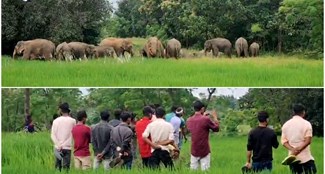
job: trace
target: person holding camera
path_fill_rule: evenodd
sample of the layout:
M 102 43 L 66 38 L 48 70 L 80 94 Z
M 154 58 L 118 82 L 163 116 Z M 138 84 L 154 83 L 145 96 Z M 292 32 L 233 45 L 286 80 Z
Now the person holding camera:
M 211 119 L 207 116 L 203 115 L 205 111 L 206 107 L 201 101 L 196 101 L 193 103 L 193 107 L 195 111 L 194 115 L 189 118 L 187 122 L 187 127 L 189 131 L 191 134 L 191 151 L 190 168 L 193 170 L 197 170 L 199 166 L 200 163 L 201 167 L 201 170 L 204 171 L 209 169 L 210 167 L 210 156 L 209 135 L 210 129 L 214 132 L 218 132 L 219 130 L 219 123 L 216 112 L 215 111 L 210 115 L 212 115 L 212 119 Z

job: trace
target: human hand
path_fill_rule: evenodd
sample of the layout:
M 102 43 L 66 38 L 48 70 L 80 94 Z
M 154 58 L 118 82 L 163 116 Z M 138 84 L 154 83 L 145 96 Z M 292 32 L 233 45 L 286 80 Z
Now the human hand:
M 244 165 L 249 169 L 253 168 L 252 167 L 252 164 L 248 162 Z
M 291 151 L 292 155 L 296 155 L 295 156 L 299 154 L 301 151 L 300 147 L 295 147 L 297 148 L 293 148 Z
M 154 143 L 152 147 L 154 149 L 161 149 L 161 146 L 159 144 L 155 143 Z
M 187 141 L 187 137 L 185 135 L 184 137 L 184 143 L 188 142 Z
M 103 158 L 103 154 L 102 153 L 99 153 L 99 155 L 98 153 L 96 157 L 99 161 L 100 160 Z

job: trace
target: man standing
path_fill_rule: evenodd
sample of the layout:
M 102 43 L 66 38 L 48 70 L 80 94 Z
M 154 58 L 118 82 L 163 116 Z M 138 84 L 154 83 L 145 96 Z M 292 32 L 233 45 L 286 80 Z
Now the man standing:
M 133 158 L 131 148 L 131 143 L 133 136 L 133 132 L 129 126 L 129 125 L 131 121 L 131 114 L 128 112 L 123 112 L 120 117 L 121 117 L 122 122 L 117 126 L 113 129 L 112 136 L 112 145 L 114 149 L 115 153 L 116 151 L 115 157 L 118 157 L 119 154 L 121 154 L 120 158 L 124 161 L 123 162 L 122 167 L 123 167 L 130 170 L 132 166 L 132 162 Z M 121 150 L 116 150 L 119 149 Z
M 91 140 L 93 147 L 95 159 L 94 157 L 94 164 L 93 169 L 98 169 L 100 164 L 103 162 L 104 168 L 105 170 L 109 170 L 110 168 L 109 164 L 112 160 L 112 155 L 111 140 L 110 142 L 111 137 L 111 133 L 113 129 L 113 128 L 108 122 L 110 114 L 107 110 L 100 112 L 101 120 L 101 121 L 92 128 L 91 135 Z
M 174 142 L 177 147 L 179 147 L 179 140 L 180 134 L 181 122 L 182 122 L 180 117 L 182 116 L 183 112 L 183 108 L 180 107 L 175 110 L 175 116 L 174 116 L 170 119 L 170 123 L 172 124 L 174 131 Z
M 81 169 L 85 170 L 91 168 L 91 160 L 89 148 L 90 138 L 91 131 L 89 127 L 85 125 L 87 118 L 87 116 L 86 111 L 82 110 L 77 113 L 77 120 L 78 122 L 76 126 L 72 129 L 72 133 L 74 141 L 74 154 L 75 168 L 77 169 Z
M 110 121 L 109 122 L 110 125 L 114 127 L 118 126 L 121 122 L 120 118 L 122 111 L 121 109 L 116 109 L 115 111 L 114 109 L 114 114 L 115 118 Z
M 54 152 L 56 157 L 56 161 L 55 168 L 60 170 L 60 172 L 62 168 L 68 170 L 69 170 L 70 166 L 71 156 L 72 138 L 72 134 L 71 132 L 73 128 L 76 124 L 76 120 L 70 117 L 69 113 L 70 113 L 69 105 L 68 103 L 64 103 L 59 106 L 59 111 L 61 116 L 57 118 L 53 121 L 51 132 L 51 138 L 53 142 L 55 147 Z
M 174 144 L 174 131 L 172 125 L 164 120 L 165 112 L 165 111 L 162 107 L 158 107 L 156 110 L 156 115 L 157 119 L 149 124 L 142 135 L 145 142 L 151 146 L 151 150 L 152 154 L 149 160 L 149 166 L 154 169 L 159 168 L 160 162 L 161 161 L 167 169 L 167 167 L 172 168 L 174 167 L 172 159 L 170 155 L 168 145 L 173 145 L 177 150 L 177 148 Z M 150 137 L 151 139 L 148 138 Z
M 247 151 L 247 162 L 245 166 L 250 169 L 251 167 L 254 172 L 260 172 L 263 170 L 267 170 L 271 171 L 272 169 L 272 147 L 277 148 L 279 144 L 277 137 L 274 131 L 274 130 L 271 129 L 267 127 L 268 123 L 268 118 L 269 116 L 267 112 L 263 111 L 262 111 L 257 114 L 259 115 L 258 116 L 259 125 L 256 129 L 251 130 L 248 136 Z M 253 161 L 253 163 L 251 163 L 251 162 L 251 157 Z M 253 152 L 253 156 L 252 158 L 252 154 Z
M 306 110 L 304 106 L 300 104 L 295 104 L 293 108 L 294 116 L 289 120 L 282 126 L 282 131 L 281 142 L 284 146 L 289 151 L 289 155 L 294 155 L 301 163 L 296 162 L 296 163 L 289 164 L 291 172 L 294 174 L 313 174 L 317 172 L 313 157 L 311 154 L 310 146 L 312 138 L 312 128 L 311 123 L 304 119 L 306 114 Z
M 143 109 L 143 118 L 136 123 L 135 130 L 136 132 L 138 145 L 140 154 L 142 159 L 142 163 L 144 167 L 149 167 L 149 159 L 151 156 L 151 148 L 149 144 L 145 142 L 143 138 L 142 139 L 142 135 L 148 125 L 151 121 L 151 118 L 154 113 L 152 108 L 149 106 L 145 106 Z
M 193 105 L 195 112 L 193 116 L 188 119 L 187 123 L 187 127 L 189 131 L 191 134 L 191 161 L 190 168 L 194 170 L 198 170 L 199 162 L 201 165 L 201 170 L 208 170 L 210 167 L 210 155 L 209 136 L 209 132 L 211 129 L 214 133 L 215 132 L 219 131 L 219 124 L 215 110 L 212 114 L 212 120 L 207 116 L 203 116 L 203 115 L 205 111 L 205 105 L 200 101 L 195 101 Z
M 173 118 L 176 114 L 175 115 L 176 109 L 179 107 L 175 106 L 172 106 L 170 111 L 172 111 L 170 113 L 166 114 L 165 119 L 167 122 L 170 122 L 171 118 Z

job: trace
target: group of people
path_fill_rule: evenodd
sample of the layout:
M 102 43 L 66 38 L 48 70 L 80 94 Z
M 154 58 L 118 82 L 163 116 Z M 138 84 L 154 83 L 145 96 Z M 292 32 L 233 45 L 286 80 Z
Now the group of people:
M 171 107 L 171 113 L 167 114 L 163 107 L 145 106 L 143 109 L 143 116 L 136 122 L 132 113 L 118 109 L 114 111 L 115 118 L 110 120 L 110 113 L 107 109 L 100 113 L 101 122 L 89 127 L 85 125 L 87 118 L 87 114 L 84 110 L 77 112 L 77 121 L 69 115 L 70 111 L 68 103 L 64 103 L 59 106 L 60 116 L 53 121 L 51 133 L 51 138 L 54 144 L 54 152 L 56 159 L 55 167 L 60 170 L 70 168 L 71 151 L 73 148 L 75 168 L 85 170 L 91 168 L 98 169 L 101 163 L 106 170 L 118 165 L 126 169 L 131 169 L 138 150 L 142 160 L 143 167 L 153 169 L 158 169 L 161 162 L 167 168 L 174 169 L 174 165 L 173 160 L 178 158 L 182 146 L 183 140 L 187 141 L 185 129 L 191 134 L 191 147 L 190 168 L 196 170 L 200 167 L 202 171 L 210 169 L 210 156 L 209 135 L 210 131 L 219 132 L 219 123 L 216 111 L 210 112 L 206 112 L 206 105 L 200 101 L 195 101 L 193 104 L 194 114 L 185 121 L 183 117 L 184 111 L 182 107 Z M 312 128 L 310 123 L 304 119 L 306 109 L 301 105 L 294 105 L 294 116 L 282 126 L 282 130 L 281 143 L 289 150 L 289 156 L 284 163 L 288 164 L 292 173 L 299 174 L 306 173 L 316 173 L 315 163 L 310 151 L 310 146 L 312 135 Z M 265 170 L 272 170 L 272 147 L 277 148 L 279 144 L 275 132 L 270 128 L 268 128 L 268 120 L 269 116 L 267 112 L 263 111 L 258 113 L 259 126 L 251 131 L 248 136 L 247 151 L 247 162 L 245 166 L 245 172 L 251 171 L 258 172 Z M 91 154 L 89 148 L 90 143 L 92 144 L 94 155 L 92 166 Z
M 312 128 L 311 123 L 304 119 L 306 115 L 306 109 L 303 105 L 299 104 L 295 104 L 293 107 L 293 117 L 285 123 L 282 127 L 281 144 L 288 150 L 289 156 L 282 161 L 282 165 L 289 165 L 291 173 L 296 174 L 315 174 L 317 171 L 314 160 L 313 155 L 312 157 L 310 147 L 312 136 Z M 269 114 L 264 111 L 258 112 L 258 116 L 259 126 L 251 130 L 248 136 L 247 151 L 247 161 L 245 165 L 242 169 L 242 173 L 257 172 L 255 173 L 265 170 L 272 171 L 272 148 L 278 148 L 279 144 L 277 137 L 273 129 L 269 128 L 268 125 Z

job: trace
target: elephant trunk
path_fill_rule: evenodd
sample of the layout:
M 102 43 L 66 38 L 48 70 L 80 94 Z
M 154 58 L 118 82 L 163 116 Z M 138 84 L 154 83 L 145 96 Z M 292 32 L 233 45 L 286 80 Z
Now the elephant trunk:
M 207 56 L 208 49 L 206 47 L 204 50 L 204 55 Z
M 16 49 L 14 49 L 13 55 L 13 59 L 15 59 L 16 53 Z

